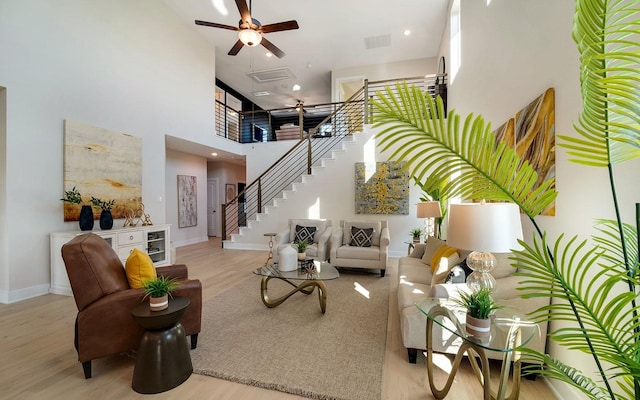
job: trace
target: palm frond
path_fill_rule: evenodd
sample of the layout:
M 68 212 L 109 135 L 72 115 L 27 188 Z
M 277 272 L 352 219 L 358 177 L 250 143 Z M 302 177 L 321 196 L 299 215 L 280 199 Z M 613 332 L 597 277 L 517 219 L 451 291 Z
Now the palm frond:
M 618 265 L 612 266 L 603 262 L 603 255 L 605 251 L 598 247 L 589 248 L 586 241 L 578 242 L 576 236 L 565 242 L 562 236 L 553 244 L 553 250 L 549 253 L 545 235 L 541 240 L 535 239 L 533 246 L 521 242 L 523 249 L 514 252 L 513 259 L 518 269 L 517 275 L 522 277 L 518 290 L 522 291 L 523 299 L 545 295 L 557 299 L 550 304 L 537 310 L 531 317 L 536 321 L 553 321 L 576 322 L 576 315 L 580 315 L 581 325 L 572 324 L 549 332 L 550 338 L 568 348 L 586 353 L 596 352 L 602 360 L 615 365 L 609 372 L 611 376 L 635 374 L 640 368 L 640 361 L 637 356 L 637 338 L 634 332 L 634 313 L 639 314 L 640 308 L 631 305 L 636 295 L 623 284 L 627 281 L 626 270 Z
M 554 358 L 548 355 L 535 352 L 529 349 L 523 348 L 522 352 L 527 354 L 527 359 L 536 362 L 523 367 L 522 371 L 524 375 L 539 374 L 564 382 L 576 388 L 590 399 L 601 400 L 610 399 L 606 390 L 600 387 L 592 380 L 584 375 L 581 371 L 569 366 Z
M 447 197 L 460 196 L 464 198 L 471 198 L 514 202 L 530 217 L 535 216 L 555 200 L 557 193 L 553 188 L 554 180 L 550 179 L 536 188 L 537 174 L 529 163 L 520 159 L 514 149 L 497 142 L 489 126 L 481 117 L 467 116 L 461 128 L 460 117 L 453 109 L 445 120 L 441 98 L 436 101 L 416 87 L 409 88 L 406 84 L 399 84 L 395 91 L 388 87 L 385 92 L 378 93 L 378 100 L 372 100 L 375 118 L 374 126 L 384 128 L 378 135 L 380 139 L 379 145 L 383 151 L 391 151 L 389 158 L 398 161 L 406 161 L 410 174 L 420 180 L 427 176 L 440 182 L 446 182 L 441 191 Z M 460 175 L 450 180 L 453 171 Z
M 585 165 L 603 167 L 640 157 L 640 110 L 637 103 L 636 93 L 640 92 L 640 83 L 637 72 L 640 68 L 640 25 L 630 17 L 639 12 L 637 2 L 627 1 L 577 0 L 573 36 L 580 53 L 581 72 L 580 77 L 583 102 L 583 110 L 575 127 L 581 137 L 577 138 L 559 135 L 559 145 L 567 149 L 572 161 Z

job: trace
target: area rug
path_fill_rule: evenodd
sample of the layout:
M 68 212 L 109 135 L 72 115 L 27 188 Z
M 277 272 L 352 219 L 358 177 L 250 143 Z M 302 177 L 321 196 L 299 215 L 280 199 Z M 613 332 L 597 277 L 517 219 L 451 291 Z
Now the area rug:
M 263 305 L 260 295 L 260 276 L 252 277 L 204 303 L 202 313 L 203 324 L 197 347 L 191 354 L 195 373 L 312 398 L 326 400 L 372 400 L 381 399 L 382 372 L 386 342 L 388 312 L 389 278 L 380 278 L 378 274 L 342 273 L 338 279 L 327 282 L 327 307 L 324 316 L 320 310 L 317 290 L 310 295 L 296 293 L 277 308 L 268 308 Z M 292 288 L 284 282 L 273 279 L 269 282 L 269 294 L 272 299 L 288 292 Z

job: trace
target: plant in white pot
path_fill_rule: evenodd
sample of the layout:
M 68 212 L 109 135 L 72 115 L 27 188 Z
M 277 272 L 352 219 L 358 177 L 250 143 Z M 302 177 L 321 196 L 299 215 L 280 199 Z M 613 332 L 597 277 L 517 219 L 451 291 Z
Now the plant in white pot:
M 298 260 L 302 260 L 306 259 L 306 250 L 308 246 L 308 242 L 306 240 L 300 241 L 297 244 Z
M 420 238 L 422 231 L 420 228 L 415 228 L 411 230 L 409 232 L 413 239 L 413 243 L 418 243 L 420 242 Z
M 163 276 L 159 276 L 154 278 L 143 281 L 142 285 L 145 292 L 145 298 L 149 296 L 150 311 L 160 311 L 168 308 L 168 298 L 172 291 L 179 287 L 179 283 L 176 279 Z
M 480 338 L 488 337 L 490 333 L 490 325 L 491 321 L 490 317 L 493 311 L 503 307 L 497 304 L 491 296 L 491 289 L 487 288 L 482 288 L 474 292 L 470 293 L 459 291 L 460 298 L 455 301 L 467 309 L 466 320 L 466 330 L 468 334 Z

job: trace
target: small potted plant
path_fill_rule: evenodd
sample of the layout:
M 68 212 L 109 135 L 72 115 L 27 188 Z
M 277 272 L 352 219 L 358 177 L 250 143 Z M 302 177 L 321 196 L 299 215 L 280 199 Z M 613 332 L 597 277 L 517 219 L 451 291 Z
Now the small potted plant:
M 115 204 L 115 200 L 103 201 L 97 198 L 92 196 L 91 198 L 91 202 L 93 206 L 102 209 L 99 222 L 100 222 L 100 228 L 104 230 L 108 230 L 112 228 L 113 224 L 113 218 L 111 210 Z
M 487 288 L 482 288 L 474 292 L 468 293 L 459 291 L 460 297 L 456 302 L 467 309 L 466 320 L 466 329 L 467 333 L 475 337 L 482 338 L 488 337 L 490 333 L 490 316 L 492 312 L 502 307 L 496 303 L 491 296 L 491 289 Z
M 78 189 L 74 186 L 71 190 L 65 191 L 62 198 L 60 200 L 71 205 L 81 205 L 81 208 L 78 220 L 80 228 L 83 231 L 92 230 L 94 223 L 93 212 L 91 206 L 87 205 L 82 205 L 82 197 Z M 65 206 L 65 213 L 66 215 L 68 210 Z M 75 210 L 75 208 L 71 208 L 71 210 Z
M 308 241 L 304 240 L 297 243 L 297 252 L 298 260 L 302 260 L 306 259 L 306 250 L 308 246 Z
M 415 228 L 411 230 L 410 229 L 410 234 L 413 238 L 413 242 L 415 243 L 419 243 L 420 242 L 420 238 L 422 231 L 420 228 Z
M 143 298 L 149 297 L 150 311 L 160 311 L 168 308 L 168 298 L 172 291 L 179 287 L 179 283 L 176 279 L 159 276 L 158 277 L 143 281 L 142 285 L 145 292 L 145 297 Z

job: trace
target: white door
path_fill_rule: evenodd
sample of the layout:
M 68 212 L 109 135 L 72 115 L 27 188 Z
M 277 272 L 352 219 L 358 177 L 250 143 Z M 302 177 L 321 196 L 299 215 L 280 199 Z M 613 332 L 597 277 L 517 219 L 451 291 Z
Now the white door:
M 218 179 L 207 179 L 207 220 L 208 236 L 218 236 L 218 215 L 217 211 L 218 197 Z

